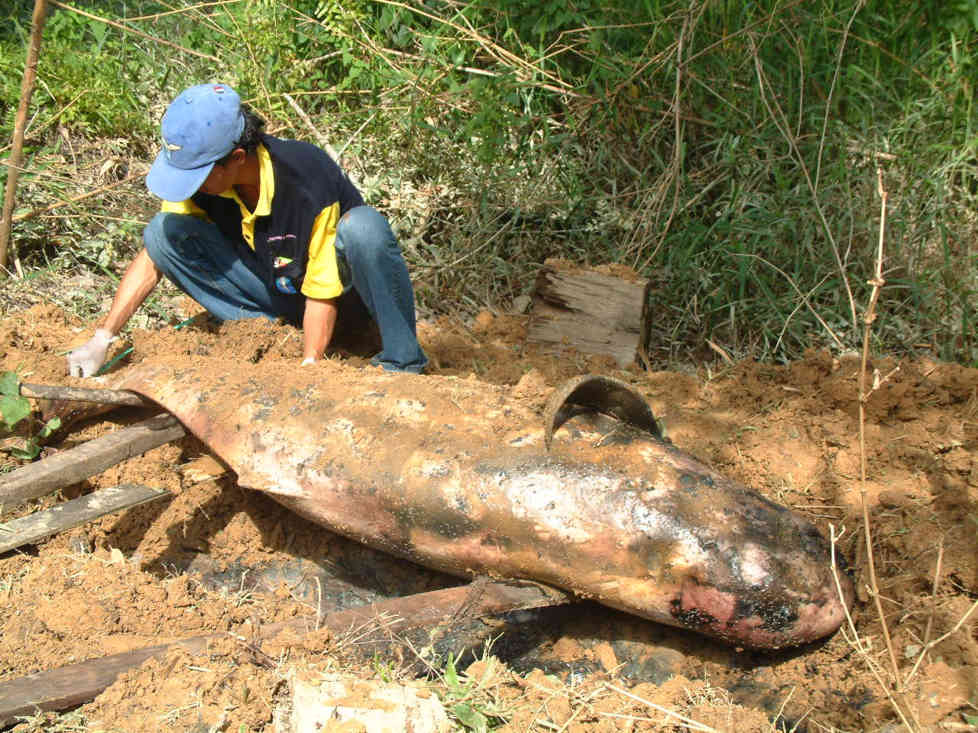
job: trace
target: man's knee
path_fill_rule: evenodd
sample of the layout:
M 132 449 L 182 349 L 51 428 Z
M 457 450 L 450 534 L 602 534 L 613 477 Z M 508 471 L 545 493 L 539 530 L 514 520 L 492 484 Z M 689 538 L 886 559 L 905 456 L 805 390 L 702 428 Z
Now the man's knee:
M 143 239 L 146 250 L 153 262 L 159 266 L 160 261 L 164 258 L 164 252 L 170 249 L 165 232 L 165 221 L 168 214 L 159 211 L 150 221 L 143 230 Z
M 166 263 L 174 258 L 186 257 L 185 250 L 188 236 L 200 222 L 194 216 L 164 212 L 159 212 L 150 221 L 145 228 L 143 234 L 144 245 L 150 257 L 157 266 L 166 270 Z
M 337 237 L 340 245 L 345 251 L 347 256 L 356 259 L 374 257 L 386 248 L 396 245 L 396 240 L 387 219 L 381 213 L 369 206 L 359 206 L 348 211 L 341 217 L 337 227 Z

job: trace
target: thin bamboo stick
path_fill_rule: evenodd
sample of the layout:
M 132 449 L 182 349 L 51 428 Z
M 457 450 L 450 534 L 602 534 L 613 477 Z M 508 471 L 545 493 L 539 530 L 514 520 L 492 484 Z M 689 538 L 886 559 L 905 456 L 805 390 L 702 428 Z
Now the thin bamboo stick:
M 78 202 L 96 195 L 100 194 L 144 176 L 145 172 L 141 171 L 132 174 L 118 181 L 111 183 L 44 207 L 40 207 L 33 210 L 13 217 L 12 222 L 19 222 L 27 220 L 70 204 Z
M 123 31 L 172 48 L 185 53 L 216 62 L 221 61 L 217 57 L 179 45 L 170 41 L 145 33 L 125 24 L 91 13 L 56 0 L 51 0 L 52 4 L 60 8 L 76 13 L 92 20 L 98 21 Z
M 46 8 L 47 0 L 35 0 L 29 45 L 22 82 L 20 101 L 15 121 L 13 145 L 9 163 L 2 217 L 0 221 L 0 272 L 6 267 L 8 260 L 8 251 L 16 189 L 23 157 L 23 144 L 29 106 L 35 83 L 43 27 L 46 17 Z

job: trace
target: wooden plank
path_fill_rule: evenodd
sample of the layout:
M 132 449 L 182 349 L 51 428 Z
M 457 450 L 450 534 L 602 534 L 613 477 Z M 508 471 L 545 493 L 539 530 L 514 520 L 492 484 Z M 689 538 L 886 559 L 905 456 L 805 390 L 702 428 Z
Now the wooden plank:
M 76 387 L 32 384 L 22 383 L 20 387 L 20 394 L 24 397 L 57 401 L 94 403 L 106 405 L 137 406 L 152 406 L 154 403 L 133 392 L 122 390 L 80 388 Z
M 168 491 L 135 484 L 124 484 L 119 486 L 106 488 L 35 513 L 0 524 L 0 554 L 24 545 L 39 541 L 62 531 L 76 527 L 109 514 L 170 495 Z
M 48 494 L 97 474 L 116 464 L 181 437 L 187 433 L 173 415 L 163 414 L 95 439 L 74 448 L 60 452 L 35 463 L 26 465 L 3 476 L 0 482 L 0 505 L 9 506 Z
M 55 711 L 66 710 L 91 700 L 113 683 L 120 674 L 141 664 L 152 657 L 165 654 L 169 649 L 177 647 L 177 643 L 158 645 L 109 656 L 87 662 L 65 666 L 52 671 L 37 673 L 0 684 L 0 729 L 16 723 L 18 716 L 29 716 L 41 711 Z M 210 637 L 183 640 L 191 653 L 199 653 Z
M 538 274 L 527 336 L 528 342 L 541 344 L 551 352 L 558 352 L 570 348 L 583 353 L 612 356 L 621 367 L 634 363 L 637 354 L 645 348 L 647 335 L 647 302 L 649 282 L 623 267 L 600 271 L 576 266 L 557 260 L 548 260 Z
M 590 315 L 570 312 L 551 307 L 546 303 L 539 302 L 534 304 L 532 319 L 527 332 L 527 342 L 539 344 L 549 353 L 559 355 L 571 350 L 581 353 L 612 357 L 619 367 L 625 368 L 633 364 L 640 349 L 640 335 L 621 330 L 606 328 L 600 320 Z
M 562 604 L 573 600 L 567 593 L 534 583 L 476 581 L 472 584 L 387 600 L 358 608 L 327 614 L 320 625 L 339 635 L 380 619 L 378 627 L 388 636 L 413 628 L 425 628 L 446 624 L 457 624 L 467 620 L 519 610 Z M 254 645 L 255 639 L 244 640 L 231 634 L 216 633 L 176 641 L 78 663 L 0 683 L 0 728 L 11 725 L 18 716 L 32 715 L 39 711 L 65 710 L 92 700 L 115 681 L 120 674 L 180 646 L 195 655 L 204 652 L 209 641 L 231 637 Z M 286 629 L 302 632 L 309 629 L 310 619 L 305 619 L 258 628 L 260 639 L 270 639 Z

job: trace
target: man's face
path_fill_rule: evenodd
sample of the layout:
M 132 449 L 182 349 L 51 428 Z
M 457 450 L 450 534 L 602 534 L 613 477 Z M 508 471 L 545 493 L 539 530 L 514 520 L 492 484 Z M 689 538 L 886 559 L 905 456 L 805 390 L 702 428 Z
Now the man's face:
M 234 178 L 230 175 L 229 166 L 225 164 L 215 164 L 207 178 L 204 181 L 199 190 L 200 192 L 212 195 L 217 195 L 230 189 L 234 182 Z
M 217 195 L 228 191 L 237 181 L 238 172 L 246 157 L 244 149 L 236 148 L 225 162 L 215 164 L 208 176 L 198 190 L 203 193 L 211 195 Z

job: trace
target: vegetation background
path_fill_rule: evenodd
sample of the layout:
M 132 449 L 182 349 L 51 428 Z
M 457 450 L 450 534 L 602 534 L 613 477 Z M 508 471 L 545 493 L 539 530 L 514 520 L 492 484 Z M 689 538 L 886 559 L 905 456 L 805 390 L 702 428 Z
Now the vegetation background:
M 99 314 L 129 259 L 141 245 L 141 228 L 157 207 L 141 180 L 158 148 L 157 125 L 168 102 L 189 84 L 221 79 L 235 86 L 279 134 L 331 145 L 371 201 L 391 215 L 413 274 L 422 315 L 471 313 L 486 306 L 503 308 L 532 289 L 537 267 L 550 256 L 586 264 L 625 263 L 653 280 L 652 363 L 701 357 L 707 339 L 734 357 L 788 360 L 810 347 L 857 348 L 880 226 L 877 168 L 888 192 L 886 273 L 874 331 L 875 348 L 899 354 L 918 350 L 978 367 L 976 207 L 978 188 L 974 94 L 978 0 L 471 0 L 215 0 L 92 0 L 74 5 L 51 0 L 32 105 L 12 243 L 19 276 L 5 281 L 3 307 L 42 296 L 90 319 Z M 34 3 L 14 0 L 0 9 L 0 145 L 11 139 Z M 143 318 L 169 317 L 151 302 Z

